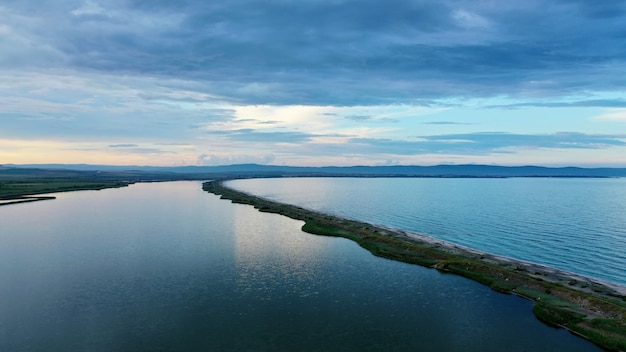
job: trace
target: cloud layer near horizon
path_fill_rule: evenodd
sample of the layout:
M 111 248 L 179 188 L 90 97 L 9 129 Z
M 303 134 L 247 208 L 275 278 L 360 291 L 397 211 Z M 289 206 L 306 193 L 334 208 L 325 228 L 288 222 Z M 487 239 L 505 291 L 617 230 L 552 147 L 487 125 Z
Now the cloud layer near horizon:
M 98 159 L 105 153 L 116 163 L 191 163 L 215 160 L 274 161 L 299 164 L 436 162 L 436 155 L 449 155 L 448 161 L 490 162 L 490 158 L 461 157 L 536 150 L 594 149 L 597 160 L 571 160 L 576 163 L 620 162 L 614 151 L 624 148 L 624 88 L 626 84 L 626 4 L 622 1 L 591 1 L 575 0 L 507 2 L 457 0 L 437 1 L 396 0 L 392 1 L 267 1 L 235 0 L 226 2 L 186 1 L 58 0 L 39 3 L 9 0 L 0 5 L 0 138 L 15 151 L 1 156 L 12 160 L 28 154 L 19 141 L 32 140 L 67 143 L 66 150 L 82 150 L 70 158 L 85 158 L 87 148 L 99 149 Z M 561 163 L 540 157 L 536 163 Z M 533 160 L 532 152 L 518 160 Z M 498 121 L 484 117 L 499 114 Z M 492 162 L 504 161 L 496 154 Z

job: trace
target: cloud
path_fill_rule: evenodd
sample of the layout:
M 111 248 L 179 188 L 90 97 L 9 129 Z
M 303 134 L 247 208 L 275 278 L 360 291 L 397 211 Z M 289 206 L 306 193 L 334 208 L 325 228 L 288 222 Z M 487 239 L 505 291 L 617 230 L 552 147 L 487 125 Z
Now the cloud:
M 367 121 L 371 120 L 372 118 L 371 116 L 361 115 L 353 115 L 349 116 L 344 117 L 349 120 L 360 122 Z
M 197 165 L 206 166 L 233 165 L 231 164 L 247 164 L 251 163 L 258 164 L 270 164 L 276 158 L 272 155 L 263 155 L 259 156 L 255 155 L 230 155 L 224 156 L 216 155 L 202 154 L 198 156 Z
M 595 117 L 594 119 L 597 120 L 605 121 L 622 122 L 626 122 L 626 109 L 620 109 L 614 111 L 603 114 Z
M 482 155 L 497 153 L 513 153 L 517 150 L 524 148 L 539 149 L 599 149 L 614 147 L 626 147 L 626 134 L 608 135 L 597 135 L 568 132 L 562 132 L 551 134 L 521 134 L 490 132 L 478 133 L 420 136 L 413 140 L 403 140 L 364 138 L 355 138 L 350 140 L 350 144 L 357 146 L 364 152 L 373 152 L 403 155 L 431 154 Z
M 109 145 L 109 148 L 129 148 L 138 147 L 138 145 L 136 144 L 112 144 L 114 145 Z
M 438 146 L 442 143 L 454 143 L 461 141 L 468 143 L 462 145 L 461 148 L 465 148 L 479 150 L 494 150 L 508 148 L 554 148 L 577 149 L 593 149 L 604 148 L 614 146 L 626 146 L 626 134 L 608 135 L 598 135 L 573 132 L 561 132 L 550 134 L 523 134 L 488 132 L 483 133 L 457 134 L 419 137 Z
M 172 150 L 167 150 L 163 148 L 153 147 L 141 147 L 136 144 L 115 144 L 107 146 L 115 153 L 126 154 L 153 155 L 177 154 L 177 152 Z M 77 149 L 74 150 L 86 150 L 85 148 Z
M 431 121 L 427 122 L 423 122 L 422 124 L 431 125 L 470 125 L 470 123 L 453 122 L 449 121 Z
M 232 120 L 236 111 L 228 106 L 201 101 L 189 101 L 181 98 L 193 95 L 190 89 L 193 84 L 175 79 L 170 80 L 147 77 L 113 77 L 103 74 L 75 74 L 12 72 L 0 71 L 0 130 L 17 138 L 35 138 L 48 137 L 70 139 L 115 140 L 135 138 L 180 139 L 191 139 L 199 133 L 198 128 L 207 124 Z M 151 96 L 159 99 L 146 99 L 146 91 Z
M 490 25 L 488 20 L 485 18 L 472 12 L 462 9 L 460 9 L 453 12 L 453 18 L 457 20 L 460 26 L 469 28 L 482 27 L 487 27 Z
M 145 1 L 75 2 L 56 1 L 37 4 L 37 12 L 29 2 L 11 2 L 2 12 L 4 33 L 13 33 L 15 41 L 0 48 L 12 65 L 37 69 L 59 69 L 172 78 L 198 82 L 203 94 L 248 104 L 364 105 L 414 102 L 421 99 L 466 95 L 480 97 L 504 94 L 560 94 L 590 89 L 612 89 L 624 86 L 626 79 L 621 74 L 626 54 L 622 39 L 624 5 L 614 2 L 591 6 L 585 1 L 560 1 L 548 7 L 538 0 L 527 1 L 523 4 L 476 2 L 453 0 L 444 2 L 398 0 L 389 5 L 373 0 L 266 2 L 235 0 L 219 4 L 188 0 L 173 6 L 164 2 Z M 40 61 L 44 51 L 50 54 Z
M 221 1 L 185 0 L 175 2 L 144 0 L 56 0 L 48 1 L 4 1 L 0 8 L 0 132 L 19 140 L 96 144 L 110 154 L 174 152 L 191 164 L 201 154 L 208 155 L 198 162 L 261 160 L 268 154 L 279 160 L 295 160 L 299 157 L 347 160 L 353 155 L 399 161 L 401 156 L 455 153 L 465 155 L 487 155 L 525 148 L 582 149 L 610 153 L 625 140 L 597 121 L 625 121 L 623 117 L 626 57 L 623 35 L 626 29 L 626 3 L 619 1 L 554 0 L 548 7 L 543 0 L 522 1 L 418 0 L 264 1 L 242 0 Z M 507 133 L 478 133 L 477 126 Z M 570 134 L 554 133 L 565 130 L 578 131 Z
M 564 108 L 573 107 L 605 107 L 609 108 L 626 107 L 626 99 L 593 99 L 591 100 L 559 101 L 542 101 L 517 103 L 494 105 L 486 106 L 489 108 L 512 108 L 535 107 L 546 107 L 559 108 L 566 107 Z
M 255 143 L 261 142 L 268 143 L 291 143 L 295 144 L 300 143 L 304 143 L 309 141 L 316 135 L 300 132 L 281 132 L 271 131 L 265 132 L 252 129 L 240 129 L 236 130 L 220 130 L 207 132 L 210 134 L 222 136 L 233 141 Z
M 101 15 L 105 13 L 104 9 L 101 7 L 96 3 L 92 1 L 85 1 L 82 5 L 74 10 L 71 11 L 71 14 L 76 16 L 95 15 Z

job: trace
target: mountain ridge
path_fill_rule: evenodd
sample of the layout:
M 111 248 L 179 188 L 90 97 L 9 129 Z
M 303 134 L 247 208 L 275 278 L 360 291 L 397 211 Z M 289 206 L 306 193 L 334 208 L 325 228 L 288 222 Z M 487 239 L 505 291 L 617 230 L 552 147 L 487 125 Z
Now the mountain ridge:
M 450 165 L 446 164 L 429 166 L 409 165 L 375 166 L 326 166 L 316 167 L 249 164 L 238 164 L 215 166 L 174 166 L 170 167 L 154 166 L 127 166 L 84 164 L 5 164 L 0 166 L 0 170 L 15 169 L 43 169 L 111 172 L 166 173 L 172 175 L 229 174 L 271 176 L 295 176 L 299 175 L 320 176 L 372 176 L 443 177 L 626 177 L 626 168 L 590 168 L 570 166 L 566 167 L 550 167 L 529 165 L 519 166 L 475 165 L 476 164 Z

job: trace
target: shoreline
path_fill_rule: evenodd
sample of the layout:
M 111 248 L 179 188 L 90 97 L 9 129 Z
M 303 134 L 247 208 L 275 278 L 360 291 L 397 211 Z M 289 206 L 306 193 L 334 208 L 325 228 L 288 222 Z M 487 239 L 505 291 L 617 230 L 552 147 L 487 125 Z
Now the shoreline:
M 0 206 L 5 206 L 39 201 L 56 199 L 56 196 L 47 194 L 51 194 L 80 191 L 98 191 L 106 189 L 126 187 L 134 183 L 132 182 L 124 182 L 116 181 L 107 183 L 97 182 L 85 182 L 81 183 L 75 182 L 71 182 L 56 184 L 55 187 L 46 187 L 45 183 L 41 183 L 44 185 L 41 189 L 36 189 L 40 184 L 32 183 L 22 191 L 17 193 L 2 194 L 0 191 Z
M 53 200 L 57 198 L 54 196 L 18 196 L 16 197 L 5 199 L 0 199 L 0 206 L 3 206 L 17 204 L 33 202 L 47 200 Z
M 550 325 L 564 328 L 606 349 L 626 352 L 626 287 L 542 265 L 487 253 L 415 233 L 344 218 L 273 201 L 235 190 L 224 185 L 224 180 L 216 180 L 203 183 L 203 190 L 236 203 L 252 205 L 261 212 L 275 213 L 303 222 L 302 231 L 313 234 L 348 238 L 377 256 L 436 269 L 441 272 L 459 275 L 486 285 L 498 292 L 517 295 L 534 301 L 533 312 L 538 319 Z
M 619 295 L 626 296 L 626 285 L 615 283 L 553 267 L 546 265 L 523 260 L 490 253 L 468 247 L 432 237 L 413 232 L 380 225 L 374 225 L 377 227 L 384 228 L 391 232 L 397 233 L 406 236 L 408 241 L 413 241 L 429 243 L 434 246 L 441 246 L 451 251 L 458 250 L 459 252 L 472 253 L 477 256 L 485 257 L 481 260 L 488 261 L 513 268 L 522 267 L 529 273 L 542 272 L 544 276 L 543 279 L 552 279 L 551 282 L 560 283 L 566 283 L 571 286 L 576 286 L 585 291 L 586 288 L 580 286 L 585 283 L 592 285 L 604 286 Z M 576 280 L 579 284 L 573 285 L 569 284 L 572 280 Z M 536 273 L 535 277 L 540 277 Z M 586 291 L 591 292 L 591 288 Z

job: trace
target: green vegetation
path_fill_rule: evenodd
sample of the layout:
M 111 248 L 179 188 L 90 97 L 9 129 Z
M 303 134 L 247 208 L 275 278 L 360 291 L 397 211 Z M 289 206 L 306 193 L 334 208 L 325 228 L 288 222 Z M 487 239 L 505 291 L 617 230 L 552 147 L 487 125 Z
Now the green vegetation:
M 27 195 L 31 195 L 58 192 L 81 190 L 93 190 L 126 186 L 129 184 L 122 182 L 97 182 L 65 180 L 48 181 L 44 180 L 30 180 L 28 181 L 12 181 L 0 183 L 0 199 L 10 199 Z
M 626 350 L 626 296 L 612 288 L 599 283 L 573 278 L 562 272 L 545 270 L 540 266 L 527 263 L 523 263 L 425 239 L 411 237 L 400 231 L 396 231 L 361 222 L 341 218 L 289 205 L 279 203 L 233 190 L 222 185 L 221 181 L 204 182 L 204 190 L 237 203 L 252 205 L 261 211 L 279 214 L 305 222 L 301 230 L 313 234 L 349 238 L 377 256 L 438 269 L 443 272 L 457 274 L 489 286 L 496 291 L 509 294 L 516 294 L 534 301 L 533 311 L 537 318 L 550 325 L 563 327 L 607 349 L 622 351 Z
M 60 192 L 83 190 L 101 190 L 99 189 L 122 187 L 126 186 L 132 182 L 118 179 L 106 179 L 102 177 L 97 173 L 88 172 L 81 172 L 62 170 L 15 169 L 0 169 L 0 205 L 3 205 L 47 199 L 54 199 L 54 197 L 31 197 L 35 195 Z

